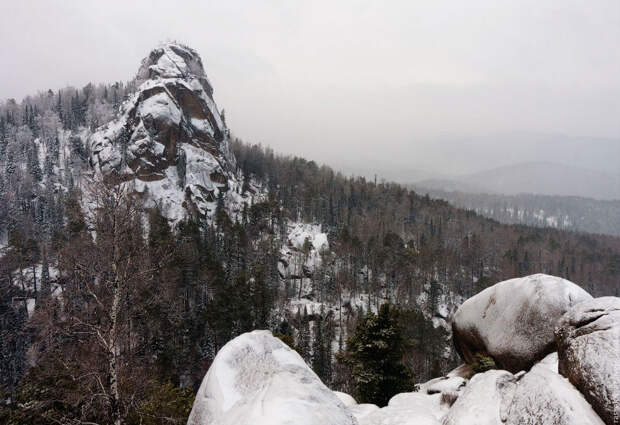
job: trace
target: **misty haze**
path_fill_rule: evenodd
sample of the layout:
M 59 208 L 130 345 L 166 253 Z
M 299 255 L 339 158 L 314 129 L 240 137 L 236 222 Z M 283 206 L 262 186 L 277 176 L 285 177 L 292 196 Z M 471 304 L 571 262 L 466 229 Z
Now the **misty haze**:
M 94 1 L 0 0 L 0 423 L 14 425 L 272 425 L 541 424 L 620 425 L 620 2 L 613 0 L 366 1 Z

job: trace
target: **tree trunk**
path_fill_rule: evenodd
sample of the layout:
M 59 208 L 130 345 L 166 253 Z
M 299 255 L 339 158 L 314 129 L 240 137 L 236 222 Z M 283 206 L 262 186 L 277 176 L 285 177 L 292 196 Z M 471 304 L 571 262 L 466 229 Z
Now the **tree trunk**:
M 114 222 L 114 238 L 112 270 L 113 270 L 113 297 L 110 315 L 111 320 L 110 341 L 108 345 L 109 351 L 110 384 L 111 396 L 111 414 L 115 425 L 122 425 L 121 408 L 121 395 L 119 387 L 120 363 L 119 359 L 118 336 L 119 312 L 120 314 L 122 296 L 121 292 L 122 286 L 120 271 L 118 266 L 120 261 L 120 250 L 119 231 L 116 220 Z
M 115 289 L 111 314 L 112 323 L 111 327 L 109 349 L 110 389 L 111 387 L 111 411 L 113 420 L 115 425 L 122 425 L 120 407 L 121 396 L 118 383 L 119 377 L 119 364 L 117 344 L 118 318 L 118 312 L 120 304 L 120 292 L 117 287 Z

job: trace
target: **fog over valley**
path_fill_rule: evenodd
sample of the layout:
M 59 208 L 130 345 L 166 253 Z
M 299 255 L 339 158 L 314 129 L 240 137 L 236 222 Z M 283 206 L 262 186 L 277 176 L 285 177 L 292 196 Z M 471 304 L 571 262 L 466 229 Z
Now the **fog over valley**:
M 502 166 L 533 162 L 551 162 L 603 173 L 616 178 L 619 173 L 620 131 L 617 118 L 620 113 L 620 52 L 616 45 L 620 35 L 620 4 L 611 0 L 589 5 L 576 1 L 542 4 L 533 0 L 515 3 L 484 0 L 468 4 L 423 1 L 380 4 L 372 2 L 312 2 L 294 7 L 286 2 L 273 2 L 266 6 L 248 2 L 209 4 L 189 1 L 181 8 L 161 2 L 108 2 L 104 5 L 86 5 L 79 2 L 41 3 L 35 16 L 27 3 L 2 2 L 0 33 L 5 40 L 16 32 L 28 34 L 18 41 L 1 45 L 0 99 L 21 98 L 41 90 L 97 82 L 125 81 L 134 73 L 135 64 L 152 45 L 170 38 L 187 43 L 201 52 L 209 77 L 217 89 L 219 106 L 225 109 L 233 134 L 249 142 L 267 144 L 279 152 L 304 156 L 349 172 L 405 182 L 431 178 L 454 178 Z

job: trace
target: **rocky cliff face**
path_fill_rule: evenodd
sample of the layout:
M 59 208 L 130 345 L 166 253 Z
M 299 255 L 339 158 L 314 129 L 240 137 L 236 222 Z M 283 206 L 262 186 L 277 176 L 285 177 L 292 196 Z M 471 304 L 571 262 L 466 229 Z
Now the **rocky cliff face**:
M 89 139 L 91 165 L 104 180 L 132 183 L 136 192 L 143 194 L 148 204 L 159 206 L 168 218 L 175 220 L 187 213 L 208 218 L 215 207 L 218 197 L 222 194 L 227 203 L 242 204 L 237 175 L 235 175 L 235 159 L 229 147 L 229 132 L 213 98 L 213 89 L 206 75 L 200 56 L 191 48 L 175 43 L 166 43 L 154 49 L 142 62 L 136 78 L 137 91 L 122 104 L 119 117 L 96 131 Z

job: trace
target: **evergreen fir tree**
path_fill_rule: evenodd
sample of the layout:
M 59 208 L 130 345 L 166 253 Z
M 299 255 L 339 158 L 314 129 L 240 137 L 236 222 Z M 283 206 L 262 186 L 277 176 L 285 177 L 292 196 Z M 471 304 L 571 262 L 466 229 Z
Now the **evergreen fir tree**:
M 404 342 L 399 321 L 399 312 L 388 304 L 383 304 L 380 308 L 378 314 L 369 312 L 357 327 L 353 335 L 347 339 L 346 351 L 339 359 L 351 367 L 353 383 L 360 403 L 373 403 L 379 406 L 386 406 L 390 398 L 394 395 L 401 392 L 410 391 L 412 387 L 412 378 L 410 373 L 403 364 L 402 359 L 404 352 Z
M 312 367 L 314 371 L 324 383 L 326 378 L 327 366 L 327 362 L 325 352 L 325 341 L 323 332 L 322 313 L 314 322 L 314 336 L 312 346 Z
M 306 307 L 304 305 L 303 314 L 300 314 L 299 330 L 299 334 L 297 344 L 299 348 L 300 353 L 302 357 L 306 362 L 311 365 L 310 337 L 311 339 L 309 322 L 308 320 Z

